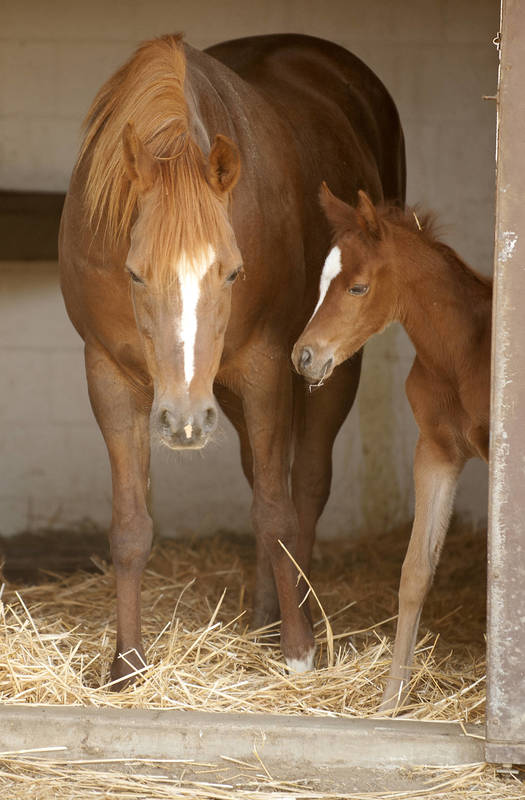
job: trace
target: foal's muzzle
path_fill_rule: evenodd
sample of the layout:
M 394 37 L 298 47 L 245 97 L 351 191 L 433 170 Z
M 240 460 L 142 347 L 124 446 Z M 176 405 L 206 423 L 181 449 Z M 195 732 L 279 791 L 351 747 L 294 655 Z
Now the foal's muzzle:
M 304 376 L 309 383 L 320 383 L 331 375 L 334 367 L 334 360 L 333 355 L 325 350 L 317 350 L 314 346 L 302 345 L 299 341 L 295 346 L 292 353 L 292 360 L 296 370 L 300 374 Z
M 215 403 L 211 400 L 199 406 L 184 407 L 162 403 L 155 415 L 154 423 L 163 444 L 172 449 L 200 449 L 206 445 L 211 435 L 217 427 L 218 415 Z

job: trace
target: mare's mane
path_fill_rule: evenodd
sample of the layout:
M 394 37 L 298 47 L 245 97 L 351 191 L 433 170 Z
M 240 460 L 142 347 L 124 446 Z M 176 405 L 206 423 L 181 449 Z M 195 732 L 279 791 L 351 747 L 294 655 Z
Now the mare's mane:
M 186 61 L 181 34 L 164 36 L 144 43 L 101 89 L 94 100 L 84 124 L 85 136 L 78 161 L 86 159 L 89 171 L 85 188 L 85 202 L 91 223 L 95 231 L 99 230 L 104 219 L 103 234 L 110 247 L 116 245 L 129 235 L 139 198 L 137 182 L 129 179 L 125 166 L 122 134 L 127 123 L 131 122 L 138 136 L 158 165 L 154 196 L 156 204 L 148 218 L 148 263 L 144 265 L 145 275 L 164 285 L 172 283 L 177 263 L 189 268 L 210 245 L 215 246 L 222 237 L 226 225 L 221 205 L 206 179 L 206 162 L 202 152 L 191 136 L 189 114 L 184 92 Z

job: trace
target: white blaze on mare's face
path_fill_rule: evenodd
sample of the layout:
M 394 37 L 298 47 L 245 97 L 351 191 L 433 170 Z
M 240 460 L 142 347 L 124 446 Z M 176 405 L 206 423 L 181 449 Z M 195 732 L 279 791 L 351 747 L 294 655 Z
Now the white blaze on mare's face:
M 197 316 L 197 310 L 200 294 L 202 280 L 215 259 L 216 254 L 210 244 L 198 258 L 190 262 L 184 255 L 179 261 L 177 268 L 181 300 L 181 318 L 177 323 L 183 347 L 185 381 L 189 387 L 194 373 L 195 345 L 198 325 Z
M 339 247 L 335 245 L 329 253 L 326 259 L 321 275 L 320 280 L 319 297 L 318 302 L 310 319 L 311 320 L 321 305 L 328 291 L 330 285 L 333 280 L 342 270 L 341 251 Z

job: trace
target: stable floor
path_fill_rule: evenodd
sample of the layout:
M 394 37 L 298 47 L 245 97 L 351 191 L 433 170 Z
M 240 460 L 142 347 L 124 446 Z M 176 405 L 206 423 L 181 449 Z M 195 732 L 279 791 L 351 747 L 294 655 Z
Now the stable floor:
M 318 645 L 317 670 L 309 675 L 291 675 L 283 668 L 275 630 L 252 633 L 248 627 L 254 555 L 252 538 L 219 533 L 211 538 L 156 542 L 144 579 L 143 611 L 147 666 L 137 684 L 123 693 L 110 692 L 108 670 L 114 647 L 114 586 L 105 537 L 88 524 L 75 532 L 29 534 L 1 542 L 4 556 L 0 644 L 0 703 L 39 704 L 280 714 L 349 718 L 371 717 L 376 713 L 390 659 L 399 572 L 409 531 L 405 529 L 357 541 L 322 543 L 316 551 L 312 580 L 320 604 L 311 596 Z M 0 786 L 15 800 L 38 779 L 42 797 L 249 798 L 253 797 L 450 798 L 500 800 L 525 796 L 520 773 L 503 776 L 484 764 L 428 770 L 349 769 L 347 773 L 329 774 L 321 767 L 299 775 L 293 763 L 268 767 L 255 751 L 247 762 L 193 763 L 142 762 L 135 757 L 105 764 L 100 758 L 71 764 L 52 753 L 0 753 Z M 456 721 L 483 736 L 484 693 L 485 533 L 454 524 L 420 629 L 410 719 Z

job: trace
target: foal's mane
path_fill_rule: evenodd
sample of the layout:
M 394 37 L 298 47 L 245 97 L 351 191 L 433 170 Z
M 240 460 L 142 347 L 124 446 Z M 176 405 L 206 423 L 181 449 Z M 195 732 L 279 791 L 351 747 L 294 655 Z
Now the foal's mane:
M 104 221 L 103 232 L 107 245 L 116 245 L 129 235 L 139 197 L 137 182 L 129 179 L 125 166 L 122 134 L 127 123 L 131 122 L 138 136 L 158 165 L 156 181 L 156 205 L 148 219 L 149 263 L 144 265 L 146 276 L 152 276 L 158 284 L 169 284 L 174 278 L 174 266 L 178 263 L 188 269 L 210 245 L 215 246 L 224 230 L 225 220 L 221 205 L 206 179 L 206 162 L 202 152 L 191 136 L 189 114 L 184 92 L 186 63 L 181 34 L 165 36 L 143 43 L 128 62 L 115 73 L 98 92 L 84 123 L 85 135 L 78 160 L 89 159 L 88 175 L 85 190 L 85 202 L 91 224 L 95 231 L 100 230 Z
M 423 211 L 417 206 L 404 208 L 395 204 L 386 204 L 375 207 L 379 219 L 418 234 L 430 247 L 438 253 L 445 262 L 453 265 L 456 273 L 460 272 L 479 283 L 488 286 L 492 285 L 491 279 L 479 273 L 466 264 L 451 246 L 442 241 L 440 237 L 442 227 L 435 212 L 429 211 Z
M 418 206 L 410 207 L 403 207 L 394 203 L 387 204 L 376 206 L 377 213 L 380 219 L 413 232 L 420 232 L 430 245 L 441 245 L 439 238 L 439 224 L 437 220 L 437 216 L 434 212 L 421 210 Z

